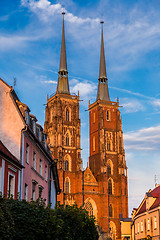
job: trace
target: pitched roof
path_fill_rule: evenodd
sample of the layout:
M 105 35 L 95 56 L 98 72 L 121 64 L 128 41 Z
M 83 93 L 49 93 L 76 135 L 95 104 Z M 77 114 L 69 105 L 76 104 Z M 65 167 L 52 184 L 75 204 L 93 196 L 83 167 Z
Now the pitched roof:
M 8 159 L 13 162 L 13 163 L 17 165 L 18 163 L 18 167 L 19 165 L 22 169 L 22 165 L 21 165 L 19 160 L 8 150 L 2 142 L 1 140 L 0 143 L 0 154 L 4 155 L 2 156 Z
M 159 206 L 160 204 L 160 186 L 157 186 L 157 187 L 153 189 L 153 190 L 146 193 L 147 198 L 146 199 L 145 197 L 137 210 L 136 216 L 137 215 L 138 215 L 145 212 L 146 210 L 146 201 L 148 197 L 149 198 L 150 197 L 155 199 L 155 200 L 151 206 L 150 206 L 149 210 L 153 209 Z

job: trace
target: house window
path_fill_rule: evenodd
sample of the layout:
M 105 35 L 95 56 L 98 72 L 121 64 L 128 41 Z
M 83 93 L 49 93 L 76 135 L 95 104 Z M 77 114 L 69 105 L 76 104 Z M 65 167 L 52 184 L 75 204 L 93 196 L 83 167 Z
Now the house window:
M 66 146 L 69 146 L 69 136 L 70 135 L 66 134 Z
M 67 107 L 66 110 L 66 121 L 69 121 L 69 111 Z
M 150 230 L 150 221 L 148 217 L 147 222 L 147 230 Z
M 154 220 L 154 229 L 157 229 L 157 219 L 155 215 Z
M 65 179 L 64 187 L 64 191 L 65 193 L 69 193 L 70 191 L 70 181 L 68 177 Z
M 15 186 L 15 179 L 14 175 L 10 174 L 9 173 L 8 186 L 8 197 L 14 196 L 15 192 L 15 188 L 14 190 Z
M 113 213 L 112 206 L 110 203 L 109 208 L 109 217 L 113 217 Z
M 40 159 L 39 170 L 40 175 L 42 176 L 42 159 Z
M 89 202 L 85 203 L 85 208 L 88 212 L 89 217 L 90 216 L 93 216 L 93 208 L 92 204 L 88 201 Z
M 39 186 L 39 198 L 42 198 L 43 187 L 41 186 Z
M 37 153 L 33 152 L 33 168 L 36 169 L 36 154 Z
M 143 232 L 143 221 L 141 221 L 141 232 Z
M 45 180 L 46 182 L 48 177 L 47 170 L 47 166 L 45 166 Z
M 110 178 L 108 181 L 108 194 L 112 194 L 112 182 Z
M 106 115 L 106 120 L 109 121 L 110 119 L 110 112 L 111 111 L 107 110 Z
M 29 185 L 25 184 L 24 194 L 24 198 L 27 202 L 28 200 L 28 186 Z
M 32 182 L 32 198 L 35 202 L 35 195 L 36 187 L 36 183 L 34 182 Z
M 26 163 L 30 164 L 29 163 L 29 145 L 30 144 L 26 143 Z
M 93 136 L 93 151 L 95 151 L 95 136 Z

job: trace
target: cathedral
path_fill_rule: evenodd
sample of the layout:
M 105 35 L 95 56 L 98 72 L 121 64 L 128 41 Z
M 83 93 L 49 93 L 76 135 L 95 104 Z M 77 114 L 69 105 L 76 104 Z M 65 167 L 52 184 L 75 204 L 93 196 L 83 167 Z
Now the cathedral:
M 83 163 L 81 157 L 81 122 L 79 116 L 79 95 L 73 95 L 70 93 L 68 76 L 65 41 L 64 14 L 63 19 L 61 49 L 60 61 L 56 94 L 47 99 L 44 130 L 48 137 L 48 143 L 53 156 L 57 161 L 59 180 L 61 192 L 57 200 L 62 204 L 67 204 L 71 205 L 76 204 L 83 207 L 88 211 L 89 215 L 94 215 L 102 239 L 121 239 L 121 230 L 119 218 L 119 214 L 122 214 L 124 218 L 128 218 L 128 200 L 127 177 L 127 168 L 125 158 L 125 153 L 123 145 L 123 135 L 121 118 L 119 108 L 119 101 L 115 102 L 110 100 L 108 86 L 108 81 L 106 72 L 105 55 L 103 35 L 103 22 L 101 22 L 101 39 L 100 62 L 98 84 L 96 100 L 94 103 L 90 104 L 88 108 L 89 112 L 89 133 L 90 149 L 89 164 L 85 170 L 82 169 Z

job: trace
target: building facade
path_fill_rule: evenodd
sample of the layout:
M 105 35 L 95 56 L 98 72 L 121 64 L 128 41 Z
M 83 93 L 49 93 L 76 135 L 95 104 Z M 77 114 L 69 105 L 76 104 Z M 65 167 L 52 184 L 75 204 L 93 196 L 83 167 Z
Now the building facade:
M 11 197 L 15 198 L 16 200 L 19 196 L 20 190 L 20 177 L 21 171 L 23 167 L 20 163 L 20 161 L 12 154 L 10 152 L 4 145 L 0 140 L 0 192 L 2 196 Z
M 63 204 L 73 204 L 76 202 L 77 206 L 82 206 L 88 210 L 89 214 L 95 216 L 99 228 L 99 232 L 103 234 L 103 239 L 110 237 L 113 239 L 121 239 L 121 231 L 119 218 L 119 214 L 123 214 L 124 218 L 128 217 L 128 200 L 127 177 L 127 169 L 125 159 L 125 154 L 123 146 L 123 136 L 121 119 L 119 109 L 119 102 L 112 102 L 109 97 L 108 86 L 106 74 L 105 55 L 103 37 L 103 23 L 102 25 L 101 46 L 100 67 L 98 85 L 97 98 L 95 102 L 89 105 L 90 148 L 89 165 L 84 171 L 82 170 L 81 149 L 80 143 L 81 141 L 80 130 L 79 107 L 79 93 L 77 96 L 70 94 L 68 76 L 65 41 L 64 22 L 64 13 L 63 15 L 62 40 L 61 46 L 60 65 L 58 75 L 57 89 L 56 94 L 47 99 L 46 112 L 46 116 L 44 128 L 45 132 L 48 136 L 48 143 L 53 154 L 53 158 L 57 159 L 58 165 L 58 172 L 60 183 L 61 193 L 58 197 L 58 201 Z
M 18 183 L 18 190 L 20 198 L 29 201 L 32 199 L 35 200 L 38 198 L 42 198 L 46 199 L 46 204 L 50 203 L 54 206 L 56 202 L 57 194 L 60 191 L 58 177 L 57 173 L 56 164 L 53 160 L 46 142 L 46 136 L 43 131 L 43 129 L 37 122 L 36 117 L 30 114 L 30 110 L 27 105 L 21 102 L 18 97 L 13 88 L 1 79 L 0 80 L 0 110 L 2 114 L 0 116 L 0 139 L 11 154 L 14 155 L 14 158 L 19 160 L 22 166 L 23 166 L 18 173 L 18 180 L 15 175 L 15 184 Z
M 159 240 L 160 238 L 160 187 L 158 184 L 153 190 L 149 190 L 145 195 L 145 197 L 137 209 L 133 209 L 132 216 L 132 222 L 133 220 L 132 227 L 132 239 L 135 240 L 149 238 L 147 239 L 152 239 Z

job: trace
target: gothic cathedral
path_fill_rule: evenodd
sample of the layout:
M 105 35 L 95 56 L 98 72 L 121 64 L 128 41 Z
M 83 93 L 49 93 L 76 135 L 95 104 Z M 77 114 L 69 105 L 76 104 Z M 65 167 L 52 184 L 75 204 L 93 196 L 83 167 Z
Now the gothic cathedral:
M 127 177 L 127 169 L 125 159 L 125 152 L 123 146 L 123 136 L 121 118 L 119 108 L 119 101 L 115 102 L 111 101 L 109 95 L 106 71 L 105 56 L 103 37 L 103 22 L 101 22 L 102 26 L 101 33 L 101 44 L 100 63 L 98 84 L 97 97 L 96 101 L 89 105 L 90 149 L 89 166 L 83 171 L 82 167 L 81 150 L 80 122 L 79 115 L 79 95 L 70 95 L 67 66 L 65 41 L 64 18 L 64 12 L 63 14 L 63 23 L 60 62 L 56 94 L 47 99 L 45 125 L 44 129 L 48 137 L 48 143 L 52 152 L 53 158 L 57 160 L 59 178 L 61 193 L 57 199 L 62 204 L 76 204 L 85 208 L 90 214 L 95 216 L 99 232 L 105 240 L 109 237 L 112 239 L 121 239 L 121 232 L 120 227 L 119 214 L 123 214 L 124 218 L 128 217 L 128 200 Z

